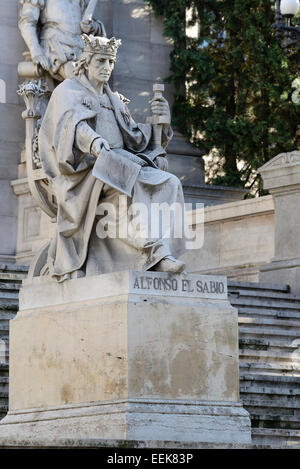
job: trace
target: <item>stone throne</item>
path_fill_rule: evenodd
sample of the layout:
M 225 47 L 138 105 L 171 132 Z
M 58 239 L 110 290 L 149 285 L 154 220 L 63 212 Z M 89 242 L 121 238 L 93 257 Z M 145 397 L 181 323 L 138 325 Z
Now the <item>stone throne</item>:
M 38 141 L 38 132 L 50 98 L 55 85 L 51 77 L 40 68 L 31 62 L 29 53 L 25 53 L 26 61 L 19 64 L 18 70 L 19 76 L 26 80 L 19 87 L 17 94 L 23 98 L 25 103 L 26 108 L 22 114 L 22 116 L 25 121 L 25 130 L 26 134 L 25 141 L 26 168 L 29 188 L 37 206 L 55 223 L 57 212 L 57 207 L 55 195 L 53 191 L 51 183 L 44 173 L 39 156 Z M 32 261 L 29 276 L 35 276 L 40 274 L 42 268 L 45 264 L 49 242 L 47 242 L 36 254 Z

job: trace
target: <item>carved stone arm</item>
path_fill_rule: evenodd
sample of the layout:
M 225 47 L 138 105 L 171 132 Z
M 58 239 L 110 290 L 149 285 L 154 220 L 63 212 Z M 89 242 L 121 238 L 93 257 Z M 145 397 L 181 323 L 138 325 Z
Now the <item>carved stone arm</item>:
M 99 20 L 93 20 L 92 30 L 92 34 L 96 36 L 102 36 L 106 37 L 106 31 L 103 23 Z
M 98 134 L 90 127 L 86 121 L 82 121 L 76 126 L 75 142 L 74 142 L 76 147 L 82 152 L 88 154 L 92 154 L 92 146 L 95 140 L 102 137 Z
M 40 12 L 42 7 L 42 3 L 38 2 L 33 2 L 29 0 L 20 0 L 21 9 L 20 10 L 19 28 L 26 44 L 30 52 L 32 59 L 38 56 L 44 54 L 40 45 L 37 33 L 37 24 L 40 16 Z
M 91 34 L 95 36 L 102 36 L 106 37 L 106 31 L 104 25 L 101 21 L 92 19 L 93 20 L 87 21 L 82 21 L 81 24 L 81 29 L 83 33 L 87 34 Z

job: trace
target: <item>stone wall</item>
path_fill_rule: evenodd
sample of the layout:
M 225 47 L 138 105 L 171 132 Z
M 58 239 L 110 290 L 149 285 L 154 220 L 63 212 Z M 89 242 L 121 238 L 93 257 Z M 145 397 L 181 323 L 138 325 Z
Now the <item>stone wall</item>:
M 209 273 L 214 274 L 221 273 L 226 275 L 232 280 L 257 282 L 259 278 L 259 267 L 270 261 L 274 255 L 274 203 L 272 195 L 263 197 L 219 205 L 206 207 L 204 215 L 204 244 L 201 249 L 187 251 L 183 257 L 187 264 L 188 271 L 192 273 Z M 196 229 L 201 230 L 200 224 Z
M 24 123 L 21 116 L 23 104 L 16 94 L 18 81 L 17 64 L 23 59 L 22 54 L 24 47 L 22 39 L 18 31 L 17 21 L 18 15 L 18 4 L 17 0 L 1 0 L 0 7 L 0 41 L 1 45 L 0 52 L 0 142 L 0 216 L 0 260 L 5 261 L 13 260 L 16 247 L 17 219 L 17 200 L 10 186 L 10 180 L 17 178 L 18 165 L 20 158 L 20 153 L 24 143 Z

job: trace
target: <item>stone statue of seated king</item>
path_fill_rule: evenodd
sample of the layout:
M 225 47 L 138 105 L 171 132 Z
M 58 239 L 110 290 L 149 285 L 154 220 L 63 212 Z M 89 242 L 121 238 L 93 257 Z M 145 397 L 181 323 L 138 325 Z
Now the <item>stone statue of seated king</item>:
M 50 275 L 58 281 L 122 270 L 156 270 L 175 274 L 183 272 L 185 264 L 177 258 L 185 251 L 185 241 L 183 233 L 175 235 L 178 225 L 183 224 L 184 202 L 181 184 L 177 177 L 167 171 L 166 147 L 172 136 L 169 105 L 162 96 L 154 97 L 150 102 L 153 116 L 160 117 L 163 124 L 141 124 L 134 121 L 127 107 L 128 100 L 118 93 L 111 90 L 108 84 L 116 59 L 117 51 L 122 42 L 114 39 L 84 35 L 84 52 L 76 64 L 74 77 L 67 79 L 57 86 L 50 99 L 39 133 L 39 151 L 43 168 L 52 185 L 57 202 L 56 232 L 50 244 L 44 274 Z M 164 213 L 155 224 L 157 229 L 153 231 L 153 216 L 158 214 L 161 204 L 177 207 L 177 216 L 170 216 L 166 226 Z M 157 145 L 157 133 L 160 129 L 160 141 Z

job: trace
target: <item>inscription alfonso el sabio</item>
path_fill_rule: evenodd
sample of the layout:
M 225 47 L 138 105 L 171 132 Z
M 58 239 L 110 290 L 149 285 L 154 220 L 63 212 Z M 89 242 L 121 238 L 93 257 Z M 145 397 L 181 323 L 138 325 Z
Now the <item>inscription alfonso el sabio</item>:
M 196 278 L 178 278 L 170 276 L 169 278 L 164 278 L 157 276 L 135 276 L 133 283 L 133 290 L 154 290 L 162 292 L 175 292 L 194 295 L 201 294 L 224 295 L 226 292 L 226 286 L 224 282 L 215 278 L 211 280 L 206 277 L 201 278 L 194 276 Z

